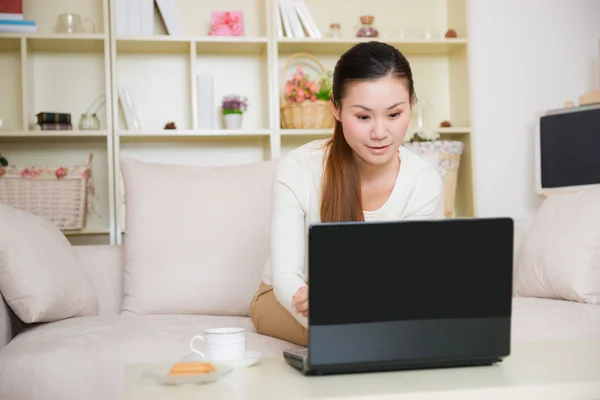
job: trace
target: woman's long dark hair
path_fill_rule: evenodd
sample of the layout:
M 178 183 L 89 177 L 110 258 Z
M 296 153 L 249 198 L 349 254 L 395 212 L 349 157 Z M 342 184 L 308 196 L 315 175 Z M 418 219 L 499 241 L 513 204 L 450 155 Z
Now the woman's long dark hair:
M 360 178 L 357 167 L 353 160 L 353 151 L 345 139 L 341 122 L 336 120 L 333 135 L 326 145 L 326 157 L 322 184 L 321 217 L 321 222 L 364 221 Z M 409 63 L 403 54 L 393 46 L 379 42 L 374 41 L 357 44 L 341 56 L 334 69 L 332 91 L 332 101 L 337 109 L 341 111 L 341 100 L 352 83 L 368 80 L 375 80 L 389 76 L 405 80 L 409 93 L 411 104 L 416 101 L 412 73 Z

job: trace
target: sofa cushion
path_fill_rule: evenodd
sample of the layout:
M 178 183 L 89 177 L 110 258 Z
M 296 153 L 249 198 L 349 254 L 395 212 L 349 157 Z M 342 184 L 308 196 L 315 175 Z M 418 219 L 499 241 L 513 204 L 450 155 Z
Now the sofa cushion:
M 248 316 L 250 303 L 259 285 L 262 271 L 269 255 L 270 213 L 272 177 L 275 163 L 271 162 L 221 167 L 202 167 L 144 162 L 130 157 L 122 157 L 121 162 L 126 198 L 126 228 L 124 242 L 124 288 L 123 313 L 158 314 L 203 314 Z
M 95 289 L 99 307 L 99 311 L 98 315 L 116 315 L 120 314 L 123 298 L 123 255 L 122 246 L 118 245 L 79 245 L 73 247 L 74 252 L 83 265 Z
M 23 322 L 30 323 L 54 321 L 75 316 L 98 315 L 98 304 L 94 288 L 83 266 L 74 253 L 71 245 L 64 235 L 56 225 L 46 219 L 0 203 L 0 290 L 8 305 Z
M 546 198 L 533 219 L 520 255 L 515 282 L 515 291 L 518 296 L 560 299 L 600 305 L 600 187 L 590 187 L 575 193 L 553 194 Z
M 592 340 L 600 337 L 600 305 L 588 304 L 570 301 L 539 298 L 514 297 L 512 302 L 513 314 L 511 328 L 511 337 L 513 342 L 569 341 L 574 340 Z
M 266 356 L 280 356 L 283 349 L 297 347 L 286 342 L 254 333 L 248 317 L 224 317 L 180 315 L 166 316 L 144 315 L 83 317 L 41 325 L 20 334 L 7 346 L 0 349 L 0 399 L 36 399 L 55 400 L 74 399 L 101 400 L 122 398 L 124 387 L 124 365 L 130 363 L 176 362 L 191 354 L 188 346 L 191 338 L 209 328 L 224 327 L 242 327 L 247 329 L 247 349 L 261 352 Z

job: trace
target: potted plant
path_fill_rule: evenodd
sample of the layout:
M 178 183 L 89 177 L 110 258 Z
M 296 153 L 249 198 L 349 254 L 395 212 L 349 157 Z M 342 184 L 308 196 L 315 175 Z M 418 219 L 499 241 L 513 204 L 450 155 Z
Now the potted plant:
M 248 102 L 247 98 L 242 96 L 236 95 L 230 95 L 224 97 L 222 101 L 222 112 L 224 116 L 225 124 L 225 129 L 241 129 L 242 119 L 243 113 L 247 110 Z

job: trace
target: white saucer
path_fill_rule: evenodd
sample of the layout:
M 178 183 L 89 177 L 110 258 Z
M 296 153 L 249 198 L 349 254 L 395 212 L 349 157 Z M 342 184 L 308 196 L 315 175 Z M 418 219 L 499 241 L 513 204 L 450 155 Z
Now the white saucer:
M 233 360 L 221 360 L 211 359 L 205 360 L 201 357 L 195 353 L 191 353 L 185 356 L 183 360 L 186 361 L 210 361 L 215 362 L 235 368 L 246 368 L 255 365 L 259 361 L 263 354 L 262 352 L 248 350 L 245 357 L 241 359 Z
M 166 364 L 155 365 L 143 371 L 143 375 L 161 385 L 178 385 L 201 384 L 214 382 L 232 371 L 234 367 L 214 362 L 216 369 L 214 372 L 205 374 L 190 376 L 170 376 L 169 372 L 173 364 L 172 363 Z

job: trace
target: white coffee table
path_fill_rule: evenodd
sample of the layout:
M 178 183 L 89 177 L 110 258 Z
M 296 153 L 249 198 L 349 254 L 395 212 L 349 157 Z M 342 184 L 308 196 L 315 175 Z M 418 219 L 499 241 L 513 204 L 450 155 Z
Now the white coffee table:
M 341 375 L 305 377 L 287 364 L 282 357 L 264 358 L 257 364 L 247 369 L 237 369 L 216 382 L 194 386 L 162 386 L 142 377 L 142 370 L 150 365 L 127 365 L 125 380 L 125 400 L 250 399 L 264 400 L 269 399 L 379 399 L 441 399 L 448 400 L 487 399 L 552 399 L 587 400 L 600 399 L 600 337 L 598 341 L 582 341 L 515 344 L 511 355 L 502 363 L 491 366 Z

